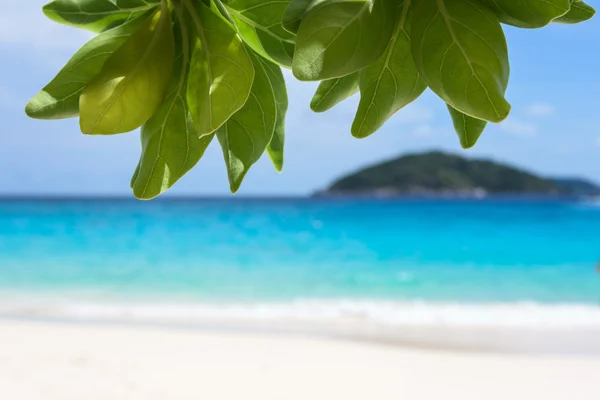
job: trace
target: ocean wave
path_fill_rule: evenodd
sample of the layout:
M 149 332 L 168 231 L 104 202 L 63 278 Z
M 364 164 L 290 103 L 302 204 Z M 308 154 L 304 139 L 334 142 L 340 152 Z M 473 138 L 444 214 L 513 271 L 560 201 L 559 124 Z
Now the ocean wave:
M 185 324 L 204 323 L 213 321 L 264 322 L 290 321 L 319 323 L 356 322 L 391 327 L 467 327 L 490 328 L 496 327 L 517 328 L 551 328 L 600 329 L 600 306 L 580 304 L 502 303 L 477 304 L 473 303 L 441 303 L 421 301 L 400 302 L 396 301 L 322 300 L 298 300 L 278 303 L 185 303 L 119 302 L 50 302 L 14 301 L 0 303 L 0 314 L 5 316 L 46 317 L 82 320 L 103 320 L 132 322 Z

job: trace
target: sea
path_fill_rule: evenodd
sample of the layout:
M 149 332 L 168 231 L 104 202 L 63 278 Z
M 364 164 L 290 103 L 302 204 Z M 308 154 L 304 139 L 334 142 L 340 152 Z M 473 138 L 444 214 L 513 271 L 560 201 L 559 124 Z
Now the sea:
M 129 199 L 5 199 L 0 201 L 0 316 L 88 320 L 169 321 L 184 323 L 218 319 L 308 321 L 356 321 L 384 326 L 503 327 L 600 330 L 600 203 L 575 199 L 495 198 L 473 199 L 257 198 L 224 198 L 180 199 L 168 198 L 145 202 Z

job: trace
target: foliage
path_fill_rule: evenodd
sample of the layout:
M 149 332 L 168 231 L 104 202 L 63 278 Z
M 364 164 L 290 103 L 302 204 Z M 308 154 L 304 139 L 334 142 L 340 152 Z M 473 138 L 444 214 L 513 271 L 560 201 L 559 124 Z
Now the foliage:
M 288 100 L 281 67 L 290 68 L 296 78 L 306 81 L 321 81 L 310 107 L 322 113 L 360 90 L 360 101 L 350 133 L 361 139 L 376 132 L 395 113 L 420 96 L 428 87 L 446 103 L 462 147 L 472 148 L 489 122 L 498 123 L 510 113 L 510 105 L 504 96 L 509 80 L 508 50 L 501 23 L 524 28 L 539 28 L 551 23 L 573 24 L 589 20 L 596 11 L 580 0 L 144 0 L 54 0 L 42 9 L 53 21 L 99 33 L 72 56 L 61 72 L 26 105 L 26 113 L 32 118 L 49 119 L 79 117 L 83 134 L 119 134 L 141 127 L 142 154 L 130 184 L 136 197 L 147 200 L 164 192 L 196 164 L 215 136 L 222 147 L 232 192 L 236 192 L 249 169 L 266 151 L 278 172 L 283 168 L 284 132 Z
M 478 189 L 482 189 L 489 193 L 498 194 L 589 194 L 600 193 L 600 187 L 582 180 L 564 179 L 547 179 L 507 165 L 486 160 L 468 159 L 454 155 L 440 152 L 407 155 L 362 170 L 342 178 L 333 183 L 327 192 L 334 194 L 356 194 L 377 192 L 426 194 L 431 193 L 470 193 Z

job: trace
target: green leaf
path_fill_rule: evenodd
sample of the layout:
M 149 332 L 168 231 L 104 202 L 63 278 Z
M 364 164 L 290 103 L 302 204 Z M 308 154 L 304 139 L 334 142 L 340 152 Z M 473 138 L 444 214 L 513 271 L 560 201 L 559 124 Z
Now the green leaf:
M 282 20 L 282 26 L 289 32 L 295 34 L 297 33 L 302 19 L 305 13 L 312 4 L 317 2 L 320 0 L 291 0 L 287 6 L 284 12 Z
M 570 10 L 567 13 L 556 19 L 552 22 L 558 23 L 567 24 L 575 24 L 586 21 L 592 18 L 595 14 L 595 9 L 584 2 L 580 0 L 575 0 L 571 2 Z
M 265 67 L 258 59 L 256 55 L 250 54 L 256 71 L 250 95 L 245 105 L 228 120 L 217 132 L 217 137 L 222 148 L 227 168 L 231 192 L 235 193 L 239 188 L 243 179 L 251 166 L 258 161 L 272 139 L 277 119 L 277 102 L 275 94 Z
M 470 116 L 492 122 L 499 122 L 509 114 L 510 106 L 504 97 L 509 78 L 509 67 L 506 41 L 500 24 L 495 14 L 481 4 L 471 0 L 422 0 L 415 6 L 412 21 L 411 35 L 412 41 L 411 46 L 416 66 L 429 87 L 449 105 Z
M 128 132 L 139 127 L 151 117 L 163 101 L 169 84 L 174 62 L 174 41 L 169 10 L 164 1 L 163 7 L 123 44 L 106 62 L 101 71 L 84 89 L 80 99 L 80 123 L 81 131 L 86 134 L 114 134 Z
M 484 130 L 488 122 L 468 116 L 448 105 L 446 105 L 451 116 L 455 130 L 460 140 L 461 145 L 464 149 L 468 149 L 474 146 Z
M 547 25 L 554 19 L 563 15 L 569 10 L 570 5 L 568 0 L 480 0 L 489 8 L 494 11 L 501 22 L 507 24 L 523 28 L 539 28 Z
M 377 61 L 360 72 L 360 87 L 361 97 L 356 115 L 351 130 L 354 137 L 361 138 L 367 137 L 376 131 L 396 112 L 419 97 L 426 90 L 426 85 L 420 76 L 412 57 L 410 32 L 411 16 L 410 10 L 411 0 L 400 0 L 398 19 L 392 38 L 386 50 Z
M 140 164 L 138 161 L 138 163 L 135 170 L 133 175 L 130 181 L 130 188 L 133 190 L 134 185 L 137 178 L 139 174 L 140 168 Z
M 231 24 L 234 24 L 233 18 L 232 18 L 227 9 L 222 2 L 222 1 L 217 0 L 213 0 L 213 1 L 208 0 L 204 2 L 204 3 L 212 9 L 216 11 Z
M 160 0 L 54 0 L 44 6 L 43 11 L 46 16 L 52 20 L 59 23 L 89 30 L 95 32 L 100 32 L 130 20 L 160 5 Z
M 396 0 L 325 0 L 311 7 L 307 11 L 302 19 L 297 35 L 295 52 L 292 67 L 294 75 L 300 80 L 307 81 L 323 80 L 345 76 L 357 71 L 369 65 L 383 53 L 392 34 L 396 4 Z
M 318 112 L 323 112 L 330 109 L 342 101 L 358 92 L 359 88 L 359 72 L 356 72 L 342 77 L 325 80 L 320 83 L 311 101 L 310 106 L 313 111 Z
M 26 114 L 30 117 L 41 119 L 58 119 L 75 117 L 79 115 L 79 97 L 85 86 L 89 82 L 101 71 L 104 64 L 114 51 L 120 47 L 145 21 L 144 15 L 119 27 L 101 34 L 87 42 L 82 48 L 78 50 L 52 81 L 30 100 L 25 109 Z
M 282 66 L 291 67 L 294 48 L 295 36 L 283 28 L 282 23 L 283 13 L 290 0 L 229 0 L 225 4 L 229 14 L 234 21 L 244 42 L 256 52 L 262 56 Z
M 171 86 L 169 93 L 164 101 L 153 116 L 141 128 L 142 154 L 130 185 L 136 198 L 147 200 L 156 197 L 171 187 L 184 175 L 195 166 L 202 156 L 215 134 L 200 136 L 196 130 L 185 100 L 187 71 L 190 51 L 189 39 L 185 22 L 179 21 L 175 31 L 181 30 L 176 42 L 177 54 Z
M 190 64 L 190 69 L 187 88 L 187 101 L 198 131 L 202 135 L 213 133 L 221 126 L 237 111 L 242 108 L 249 96 L 255 74 L 252 61 L 240 38 L 233 27 L 220 16 L 201 2 L 192 3 L 188 0 L 183 0 L 192 18 L 194 32 L 197 36 L 194 42 L 194 48 Z
M 288 107 L 288 99 L 285 81 L 280 67 L 262 58 L 257 58 L 263 65 L 275 97 L 276 105 L 276 121 L 273 136 L 267 147 L 267 152 L 271 160 L 273 165 L 278 172 L 281 172 L 283 168 L 284 156 L 285 130 L 285 119 Z

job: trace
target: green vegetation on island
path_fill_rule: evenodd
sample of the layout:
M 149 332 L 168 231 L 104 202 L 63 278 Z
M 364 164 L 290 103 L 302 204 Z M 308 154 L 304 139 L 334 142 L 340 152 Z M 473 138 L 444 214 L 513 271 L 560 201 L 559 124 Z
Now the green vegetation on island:
M 551 195 L 600 195 L 600 186 L 582 179 L 555 179 L 542 177 L 512 166 L 488 160 L 467 158 L 441 152 L 428 152 L 417 154 L 410 154 L 369 167 L 343 177 L 334 182 L 329 188 L 317 194 L 320 195 L 454 195 L 477 196 L 491 194 Z

